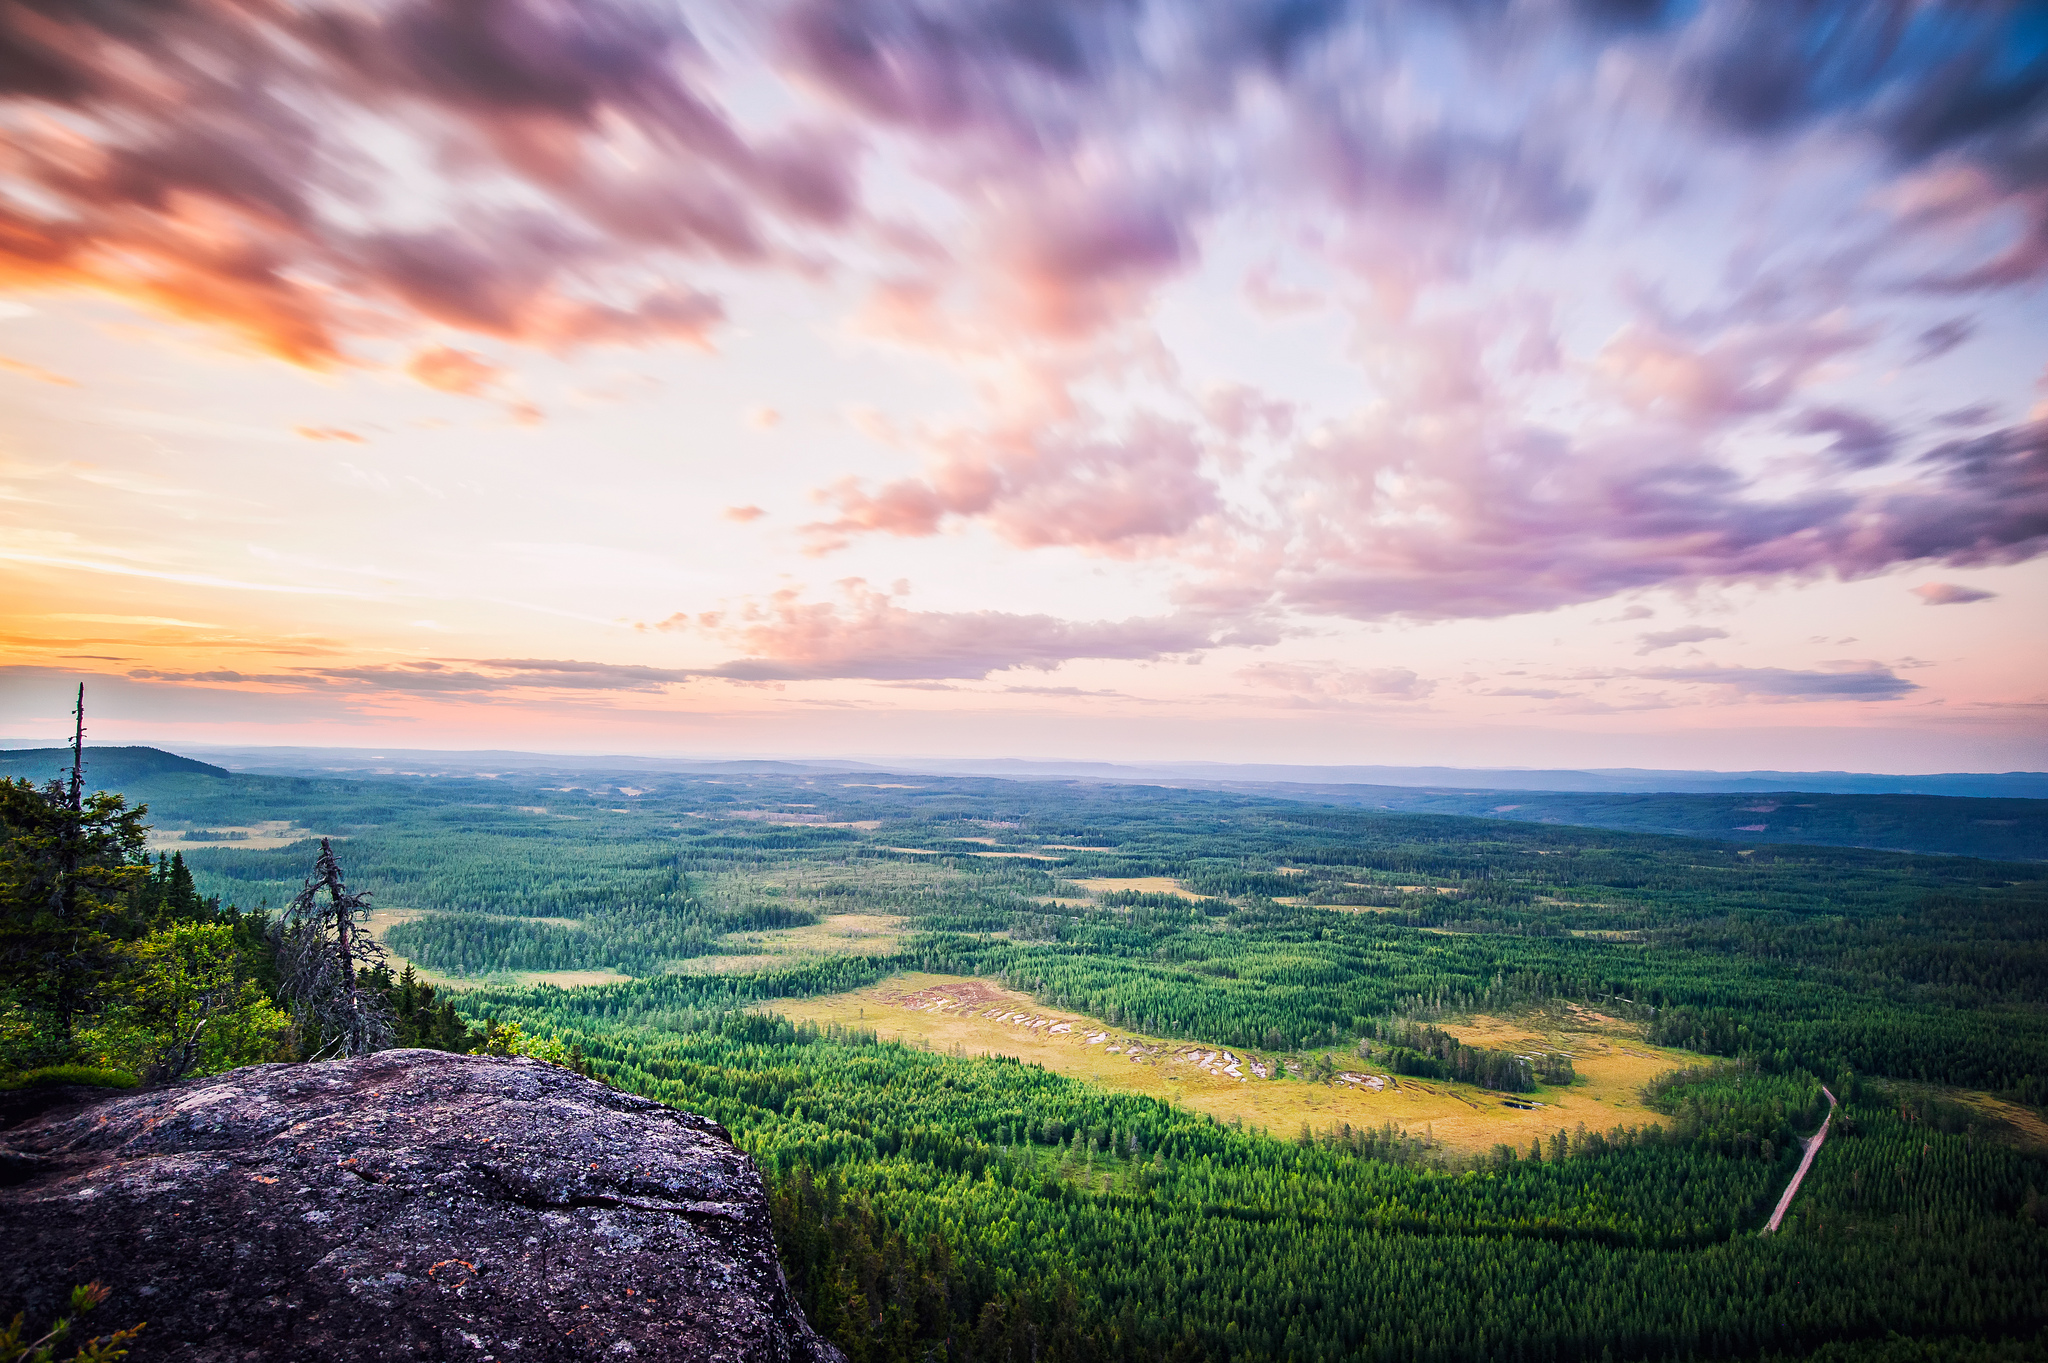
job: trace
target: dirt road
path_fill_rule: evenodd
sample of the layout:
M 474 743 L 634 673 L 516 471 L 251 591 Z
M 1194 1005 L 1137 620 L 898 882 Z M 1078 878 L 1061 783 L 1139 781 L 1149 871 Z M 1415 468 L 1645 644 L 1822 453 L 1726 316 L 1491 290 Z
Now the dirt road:
M 1798 1168 L 1781 1197 L 1769 1221 L 1760 1234 L 1770 1234 L 1778 1229 L 1805 1177 L 1824 1141 L 1837 1104 L 1833 1093 L 1823 1085 L 1823 1091 L 1830 1103 L 1829 1114 L 1817 1132 L 1806 1142 L 1804 1154 Z

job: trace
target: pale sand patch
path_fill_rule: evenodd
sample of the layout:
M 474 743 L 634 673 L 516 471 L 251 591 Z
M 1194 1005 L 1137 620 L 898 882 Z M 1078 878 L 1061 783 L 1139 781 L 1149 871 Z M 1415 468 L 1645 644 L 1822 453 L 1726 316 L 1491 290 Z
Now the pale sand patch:
M 772 1001 L 761 1008 L 795 1019 L 867 1029 L 947 1053 L 1008 1055 L 1117 1090 L 1150 1094 L 1226 1120 L 1238 1119 L 1290 1137 L 1305 1123 L 1320 1133 L 1346 1122 L 1355 1128 L 1393 1124 L 1467 1152 L 1482 1152 L 1501 1142 L 1526 1150 L 1530 1140 L 1580 1125 L 1603 1131 L 1618 1125 L 1664 1124 L 1666 1119 L 1642 1106 L 1636 1091 L 1644 1080 L 1665 1070 L 1704 1062 L 1705 1057 L 1645 1045 L 1585 1047 L 1583 1058 L 1574 1057 L 1583 1081 L 1567 1089 L 1549 1088 L 1513 1099 L 1542 1105 L 1510 1109 L 1503 1096 L 1470 1086 L 1389 1076 L 1348 1050 L 1329 1052 L 1337 1071 L 1354 1077 L 1325 1083 L 1292 1077 L 1279 1081 L 1253 1077 L 1274 1059 L 1269 1054 L 1149 1036 L 1069 1010 L 1047 1008 L 1026 994 L 983 979 L 908 972 L 866 989 L 829 997 Z M 1480 1019 L 1468 1031 L 1535 1037 L 1527 1026 L 1505 1019 Z M 1287 1057 L 1290 1066 L 1314 1056 Z
M 1175 895 L 1190 900 L 1204 898 L 1182 887 L 1173 878 L 1157 876 L 1129 877 L 1078 879 L 1067 882 L 1096 894 L 1121 891 Z

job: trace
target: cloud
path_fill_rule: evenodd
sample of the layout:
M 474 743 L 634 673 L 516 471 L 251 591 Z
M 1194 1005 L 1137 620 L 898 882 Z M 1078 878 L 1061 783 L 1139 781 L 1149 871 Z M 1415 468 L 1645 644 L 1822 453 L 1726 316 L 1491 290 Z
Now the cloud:
M 1095 690 L 1073 687 L 1007 686 L 1002 689 L 1004 694 L 1016 694 L 1061 697 L 1126 698 L 1123 693 L 1112 690 Z
M 1887 462 L 1893 457 L 1897 444 L 1897 438 L 1885 425 L 1862 414 L 1836 407 L 1810 409 L 1794 424 L 1793 429 L 1801 434 L 1831 434 L 1835 438 L 1826 452 L 1836 464 L 1849 469 L 1863 469 Z
M 1304 611 L 1363 619 L 1490 617 L 1551 608 L 1648 587 L 1834 574 L 1845 579 L 1873 575 L 1916 561 L 1965 567 L 2021 562 L 2048 549 L 2048 422 L 2015 426 L 1937 445 L 1909 461 L 1893 459 L 1882 483 L 1848 484 L 1826 471 L 1791 479 L 1741 470 L 1720 452 L 1714 428 L 1697 429 L 1697 412 L 1673 413 L 1682 423 L 1567 433 L 1525 423 L 1512 396 L 1481 382 L 1455 406 L 1394 388 L 1380 406 L 1300 444 L 1274 484 L 1291 515 L 1261 553 L 1244 555 L 1245 584 L 1264 583 L 1276 601 Z M 1834 421 L 1838 444 L 1862 451 L 1831 462 L 1854 467 L 1872 450 L 1850 423 Z
M 143 5 L 117 0 L 96 6 L 8 6 L 0 12 L 0 44 L 9 54 L 10 174 L 28 189 L 0 207 L 0 286 L 105 291 L 308 367 L 350 363 L 352 342 L 430 323 L 548 348 L 680 340 L 702 345 L 723 314 L 720 302 L 674 276 L 697 260 L 771 265 L 786 252 L 778 237 L 841 227 L 854 216 L 854 149 L 844 131 L 790 125 L 769 133 L 745 133 L 704 91 L 705 53 L 677 15 L 624 0 L 507 0 L 493 5 L 407 0 L 377 6 Z M 407 164 L 435 167 L 432 184 L 416 184 Z
M 1925 362 L 1945 355 L 1970 339 L 1976 332 L 1975 323 L 1967 318 L 1954 318 L 1929 327 L 1919 333 L 1912 359 L 1917 363 Z
M 1726 631 L 1718 628 L 1702 626 L 1687 626 L 1665 631 L 1648 632 L 1638 636 L 1641 646 L 1637 651 L 1638 656 L 1680 645 L 1730 637 Z
M 1920 688 L 1918 684 L 1896 675 L 1891 669 L 1871 663 L 1858 669 L 1838 671 L 1807 671 L 1770 667 L 1709 667 L 1644 669 L 1631 674 L 1645 679 L 1724 687 L 1743 695 L 1786 700 L 1816 700 L 1841 699 L 1874 701 L 1896 699 Z
M 906 610 L 858 578 L 844 582 L 842 602 L 803 602 L 795 591 L 781 592 L 727 633 L 748 655 L 709 670 L 706 674 L 750 682 L 847 678 L 887 681 L 982 679 L 995 672 L 1018 668 L 1054 669 L 1069 660 L 1087 658 L 1149 661 L 1208 648 L 1228 635 L 1215 623 L 1174 616 L 1085 622 L 993 611 L 923 612 Z
M 1658 586 L 1877 574 L 1911 562 L 1957 569 L 2024 561 L 2048 548 L 2048 455 L 2039 423 L 1978 430 L 2016 398 L 1976 409 L 1970 437 L 1923 448 L 1924 420 L 1842 396 L 1843 379 L 1996 335 L 2048 267 L 2048 63 L 2023 6 L 1866 2 L 1558 5 L 1534 43 L 1528 5 L 1368 6 L 1310 0 L 1152 5 L 1063 0 L 798 0 L 722 14 L 705 42 L 676 8 L 624 0 L 164 5 L 0 4 L 10 194 L 0 201 L 0 288 L 99 290 L 308 367 L 399 361 L 430 388 L 506 401 L 511 348 L 713 344 L 751 277 L 771 271 L 864 303 L 867 333 L 935 349 L 984 395 L 985 412 L 914 430 L 866 426 L 922 466 L 825 478 L 804 541 L 821 554 L 873 535 L 927 538 L 975 524 L 1010 546 L 1173 559 L 1181 602 L 1364 619 L 1498 617 Z M 1327 302 L 1309 326 L 1352 325 L 1318 362 L 1350 365 L 1327 412 L 1243 385 L 1203 395 L 1196 346 L 1161 340 L 1188 299 L 1170 288 L 1208 261 L 1270 312 Z M 1657 244 L 1678 203 L 1704 255 L 1671 264 L 1673 303 L 1660 290 Z M 881 222 L 861 198 L 868 164 L 900 217 Z
M 566 660 L 504 659 L 450 661 L 428 659 L 397 663 L 296 669 L 282 674 L 250 674 L 231 669 L 188 671 L 148 668 L 130 669 L 128 677 L 146 681 L 277 686 L 305 689 L 337 688 L 353 691 L 456 695 L 535 690 L 659 692 L 701 675 L 687 670 Z
M 2007 213 L 2019 224 L 1998 249 L 1964 268 L 1929 273 L 1929 286 L 1957 291 L 1999 288 L 2038 277 L 2048 269 L 2048 163 L 2040 155 L 2041 115 L 2048 102 L 2048 60 L 2027 5 L 1917 7 L 1898 0 L 1875 3 L 1836 0 L 1814 5 L 1729 4 L 1705 7 L 1691 32 L 1682 35 L 1677 79 L 1714 124 L 1759 141 L 1782 140 L 1824 123 L 1884 146 L 1893 165 L 1972 190 L 1949 199 L 1933 217 Z M 1937 354 L 1946 335 L 1934 335 Z
M 126 673 L 128 677 L 138 680 L 191 683 L 232 684 L 249 684 L 303 688 L 309 684 L 308 678 L 299 674 L 250 674 L 231 669 L 185 671 L 148 668 L 133 668 Z
M 77 381 L 38 365 L 5 356 L 0 356 L 0 371 L 12 373 L 56 386 L 67 387 L 77 387 Z
M 483 396 L 503 379 L 505 371 L 474 353 L 445 346 L 436 346 L 423 349 L 413 355 L 406 365 L 407 373 L 424 385 L 437 391 L 466 396 Z
M 622 691 L 657 692 L 688 681 L 699 674 L 686 670 L 568 660 L 488 659 L 471 661 L 468 665 L 434 660 L 350 667 L 303 669 L 304 678 L 382 691 L 455 694 L 537 689 L 581 691 Z
M 304 438 L 318 442 L 330 442 L 334 441 L 359 444 L 366 443 L 363 436 L 355 432 L 339 427 L 323 427 L 299 426 L 294 428 L 294 432 Z
M 1314 665 L 1273 662 L 1255 664 L 1239 669 L 1237 676 L 1248 684 L 1262 688 L 1289 692 L 1296 695 L 1348 699 L 1422 700 L 1432 693 L 1437 683 L 1403 667 L 1369 669 L 1347 668 L 1329 664 Z
M 741 506 L 729 506 L 721 513 L 724 519 L 743 524 L 752 522 L 768 514 L 763 508 L 752 504 Z
M 984 519 L 1009 543 L 1026 548 L 1066 545 L 1106 552 L 1128 552 L 1182 535 L 1223 508 L 1219 488 L 1202 466 L 1203 451 L 1189 425 L 1140 414 L 1121 431 L 1108 431 L 1082 414 L 1065 423 L 1025 421 L 993 431 L 952 431 L 932 438 L 928 470 L 923 477 L 902 479 L 871 490 L 850 479 L 825 488 L 819 497 L 839 514 L 803 527 L 815 552 L 828 552 L 867 532 L 921 538 L 936 534 L 950 517 Z
M 1971 603 L 1996 598 L 1996 593 L 1951 583 L 1931 582 L 1910 590 L 1921 599 L 1923 604 L 1932 606 Z
M 1995 403 L 1980 402 L 1938 414 L 1933 420 L 1939 425 L 1957 428 L 1971 428 L 1987 424 L 1995 418 L 1998 409 Z

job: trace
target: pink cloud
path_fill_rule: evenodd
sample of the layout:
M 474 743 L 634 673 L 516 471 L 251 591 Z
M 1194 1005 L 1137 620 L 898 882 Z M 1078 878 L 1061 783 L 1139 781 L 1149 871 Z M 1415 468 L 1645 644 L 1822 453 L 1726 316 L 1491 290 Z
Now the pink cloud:
M 38 365 L 5 356 L 0 356 L 0 371 L 9 372 L 56 386 L 67 387 L 76 387 L 78 381 Z
M 1622 401 L 1644 414 L 1662 414 L 1691 423 L 1715 424 L 1781 408 L 1821 364 L 1868 341 L 1868 337 L 1827 320 L 1782 325 L 1736 324 L 1719 329 L 1719 334 L 1702 343 L 1680 332 L 1641 323 L 1626 328 L 1602 349 L 1595 366 Z
M 482 396 L 503 378 L 505 370 L 473 353 L 445 346 L 435 346 L 418 351 L 407 363 L 406 372 L 425 386 L 444 392 L 467 396 Z
M 1202 470 L 1202 449 L 1189 426 L 1141 415 L 1118 435 L 1088 431 L 1078 424 L 1012 427 L 989 433 L 957 431 L 933 440 L 934 453 L 924 477 L 898 480 L 871 491 L 850 479 L 826 488 L 820 496 L 839 515 L 804 527 L 816 552 L 828 551 L 865 532 L 917 537 L 936 534 L 949 517 L 985 519 L 1006 541 L 1022 547 L 1071 546 L 1121 554 L 1184 534 L 1223 508 L 1216 482 Z
M 1931 606 L 1972 603 L 1996 598 L 1996 593 L 1952 583 L 1931 582 L 1912 589 L 1912 594 L 1919 597 L 1925 605 Z
M 1405 701 L 1425 699 L 1435 690 L 1436 681 L 1421 677 L 1411 669 L 1399 667 L 1369 669 L 1273 662 L 1255 664 L 1239 669 L 1236 675 L 1251 686 L 1299 695 L 1346 699 L 1381 699 Z
M 1965 566 L 2021 561 L 2048 547 L 2048 426 L 2016 428 L 1936 448 L 1886 486 L 1856 490 L 1814 486 L 1773 495 L 1674 435 L 1576 444 L 1557 433 L 1473 426 L 1424 434 L 1372 422 L 1301 455 L 1289 479 L 1312 508 L 1292 531 L 1284 565 L 1273 580 L 1282 599 L 1302 609 L 1361 618 L 1491 616 L 1545 609 L 1650 586 L 1830 573 L 1855 578 L 1921 559 Z
M 1701 626 L 1686 626 L 1664 631 L 1649 632 L 1638 636 L 1640 645 L 1637 651 L 1639 656 L 1685 644 L 1729 638 L 1728 632 L 1715 627 Z
M 710 674 L 737 680 L 764 681 L 846 678 L 895 681 L 979 679 L 1010 668 L 1052 669 L 1074 658 L 1150 660 L 1209 648 L 1221 633 L 1214 624 L 1177 616 L 1084 622 L 992 611 L 924 612 L 906 610 L 859 579 L 848 579 L 841 602 L 805 602 L 793 591 L 782 592 L 727 633 L 749 655 L 710 670 Z
M 718 300 L 669 277 L 674 257 L 707 256 L 767 265 L 780 257 L 775 227 L 837 229 L 853 217 L 855 149 L 844 130 L 790 128 L 750 139 L 695 86 L 702 53 L 679 20 L 612 0 L 513 0 L 485 6 L 403 0 L 383 7 L 182 6 L 134 28 L 112 10 L 78 7 L 0 12 L 0 36 L 20 70 L 3 99 L 18 112 L 8 171 L 35 191 L 0 208 L 0 284 L 17 289 L 95 289 L 224 333 L 292 362 L 321 368 L 351 361 L 350 342 L 430 322 L 546 348 L 673 341 L 702 345 L 723 314 Z M 386 170 L 347 136 L 368 115 L 417 144 L 455 201 L 445 225 L 395 231 L 331 213 L 332 201 L 375 219 Z M 495 177 L 518 184 L 547 211 L 496 211 L 460 202 L 469 186 Z

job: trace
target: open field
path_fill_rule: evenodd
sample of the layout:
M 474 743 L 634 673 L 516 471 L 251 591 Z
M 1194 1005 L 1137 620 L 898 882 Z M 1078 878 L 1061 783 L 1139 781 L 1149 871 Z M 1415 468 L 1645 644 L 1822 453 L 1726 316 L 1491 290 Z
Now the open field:
M 886 955 L 897 951 L 904 931 L 903 919 L 885 915 L 845 913 L 829 915 L 816 925 L 728 934 L 721 942 L 722 954 L 692 958 L 679 964 L 677 972 L 690 975 L 735 974 L 786 967 L 802 960 L 839 956 Z
M 1073 880 L 1069 882 L 1094 894 L 1100 894 L 1121 891 L 1173 895 L 1192 900 L 1201 898 L 1172 878 L 1159 876 L 1137 877 L 1102 877 Z
M 224 848 L 254 850 L 275 850 L 303 840 L 335 835 L 323 835 L 298 826 L 292 820 L 268 820 L 238 825 L 217 825 L 200 829 L 179 830 L 157 827 L 150 830 L 146 845 L 150 852 L 172 852 L 196 848 Z M 218 835 L 227 834 L 240 836 L 192 837 L 193 833 Z
M 1377 1127 L 1389 1122 L 1462 1151 L 1479 1153 L 1503 1142 L 1523 1147 L 1562 1128 L 1663 1124 L 1667 1119 L 1643 1106 L 1636 1090 L 1653 1075 L 1704 1061 L 1704 1056 L 1643 1044 L 1625 1024 L 1538 1013 L 1522 1018 L 1477 1018 L 1467 1025 L 1445 1024 L 1462 1038 L 1491 1045 L 1537 1045 L 1571 1052 L 1580 1080 L 1568 1089 L 1548 1087 L 1516 1099 L 1541 1104 L 1526 1110 L 1507 1107 L 1500 1096 L 1465 1084 L 1391 1076 L 1346 1050 L 1328 1051 L 1343 1080 L 1265 1079 L 1274 1056 L 1146 1036 L 1067 1010 L 1043 1008 L 1025 994 L 982 979 L 908 972 L 866 989 L 828 997 L 778 1000 L 761 1006 L 793 1020 L 865 1028 L 940 1052 L 1006 1055 L 1115 1089 L 1176 1101 L 1194 1110 L 1291 1136 L 1305 1124 L 1319 1132 L 1336 1126 Z M 1290 1069 L 1325 1052 L 1286 1057 Z

